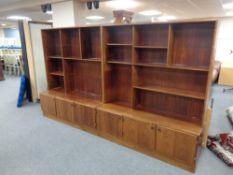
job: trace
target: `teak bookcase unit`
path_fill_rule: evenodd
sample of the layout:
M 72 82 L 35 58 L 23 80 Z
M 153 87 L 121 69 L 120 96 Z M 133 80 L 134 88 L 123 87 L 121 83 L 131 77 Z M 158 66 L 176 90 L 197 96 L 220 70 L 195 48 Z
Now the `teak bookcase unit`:
M 214 42 L 216 21 L 195 21 L 189 22 L 161 23 L 107 26 L 74 27 L 70 28 L 48 29 L 42 31 L 48 86 L 48 91 L 41 94 L 41 104 L 44 115 L 79 128 L 149 155 L 190 171 L 194 172 L 199 148 L 202 138 L 202 133 L 207 106 L 212 66 L 212 53 Z

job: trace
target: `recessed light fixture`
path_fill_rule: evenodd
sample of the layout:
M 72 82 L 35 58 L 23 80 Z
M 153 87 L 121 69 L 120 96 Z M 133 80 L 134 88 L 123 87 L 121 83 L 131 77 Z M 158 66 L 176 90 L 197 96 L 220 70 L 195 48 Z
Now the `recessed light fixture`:
M 161 13 L 161 12 L 156 10 L 145 10 L 147 11 L 142 11 L 138 13 L 145 16 L 149 16 L 160 15 Z
M 175 20 L 177 18 L 174 16 L 163 16 L 156 18 L 160 21 L 166 21 L 171 20 Z
M 226 16 L 233 16 L 233 11 L 228 11 L 227 13 L 226 11 Z
M 24 16 L 10 16 L 8 17 L 7 18 L 7 19 L 16 20 L 33 20 L 31 18 Z
M 231 3 L 229 3 L 223 4 L 223 8 L 226 9 L 233 9 L 233 2 Z
M 53 14 L 53 11 L 46 11 L 46 14 Z
M 114 0 L 106 2 L 108 4 L 106 5 L 114 9 L 120 9 L 122 10 L 127 9 L 131 9 L 136 7 L 140 4 L 139 3 L 133 0 Z
M 89 16 L 87 17 L 86 18 L 86 19 L 91 20 L 101 20 L 105 18 L 102 16 Z

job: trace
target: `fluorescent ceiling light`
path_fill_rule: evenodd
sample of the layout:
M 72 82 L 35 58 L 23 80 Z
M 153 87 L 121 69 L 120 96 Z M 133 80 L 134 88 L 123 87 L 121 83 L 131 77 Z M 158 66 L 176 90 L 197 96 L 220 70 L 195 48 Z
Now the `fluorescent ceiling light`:
M 33 20 L 31 18 L 24 16 L 10 16 L 8 17 L 7 18 L 7 19 L 16 20 Z
M 156 10 L 145 10 L 147 11 L 142 11 L 138 13 L 145 16 L 149 16 L 160 15 L 161 13 L 161 12 Z
M 46 14 L 53 14 L 53 11 L 46 11 Z
M 86 18 L 86 19 L 91 20 L 100 20 L 105 18 L 102 16 L 89 16 L 87 17 Z
M 226 16 L 233 16 L 233 11 L 228 11 L 227 13 L 226 11 Z
M 229 3 L 223 4 L 223 8 L 226 9 L 233 9 L 233 2 L 231 3 Z
M 163 16 L 156 18 L 160 21 L 166 21 L 171 20 L 175 20 L 177 18 L 174 16 Z
M 6 26 L 6 24 L 4 23 L 2 23 L 1 26 Z
M 121 9 L 119 10 L 127 9 L 131 9 L 136 7 L 140 4 L 139 3 L 133 0 L 114 0 L 106 2 L 108 6 L 114 9 Z

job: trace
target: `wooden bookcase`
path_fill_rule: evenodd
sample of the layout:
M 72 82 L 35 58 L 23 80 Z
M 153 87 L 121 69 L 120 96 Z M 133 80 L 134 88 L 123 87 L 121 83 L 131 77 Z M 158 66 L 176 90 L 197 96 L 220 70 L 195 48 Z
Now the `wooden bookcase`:
M 49 29 L 42 31 L 48 86 L 48 91 L 41 94 L 41 106 L 45 115 L 126 146 L 190 171 L 194 171 L 204 124 L 205 114 L 207 107 L 212 65 L 212 56 L 214 41 L 216 21 L 207 21 L 142 24 L 107 26 L 75 27 L 71 28 Z

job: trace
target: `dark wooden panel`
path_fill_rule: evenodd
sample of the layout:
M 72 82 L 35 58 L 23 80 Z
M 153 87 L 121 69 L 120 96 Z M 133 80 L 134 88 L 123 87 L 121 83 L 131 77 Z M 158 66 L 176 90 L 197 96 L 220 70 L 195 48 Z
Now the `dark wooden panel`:
M 211 53 L 213 45 L 215 23 L 213 22 L 205 23 L 196 23 L 178 24 L 174 24 L 173 27 L 174 39 L 173 46 L 172 51 L 173 49 L 172 56 L 172 64 L 185 66 L 200 67 L 209 67 L 211 58 Z
M 81 31 L 81 41 L 82 47 L 81 45 L 82 51 L 82 58 L 85 59 L 91 59 L 95 58 L 100 59 L 101 57 L 101 45 L 100 32 L 100 28 L 98 27 L 91 27 L 89 28 L 82 28 Z
M 136 35 L 135 39 L 136 41 L 136 45 L 141 46 L 146 46 L 163 47 L 167 47 L 168 45 L 168 24 L 156 24 L 152 25 L 141 25 L 135 26 L 135 31 Z
M 123 137 L 126 142 L 129 142 L 145 149 L 148 149 L 154 151 L 155 149 L 156 131 L 156 126 L 150 123 L 147 123 L 138 121 L 124 117 L 123 124 Z
M 162 68 L 139 67 L 138 67 L 137 66 L 136 72 L 137 70 L 138 81 L 137 85 L 146 87 L 149 86 L 153 87 L 154 86 L 170 88 L 172 88 L 180 90 L 188 91 L 191 93 L 199 93 L 203 95 L 204 96 L 206 92 L 205 92 L 207 84 L 208 76 L 208 72 L 198 72 L 194 71 L 178 70 Z
M 124 105 L 130 106 L 131 105 L 132 93 L 132 83 L 131 70 L 131 66 L 125 65 L 111 65 L 110 68 L 110 70 L 107 77 L 106 86 L 106 91 L 109 92 L 105 95 L 108 95 L 107 100 L 108 98 L 108 102 L 114 102 L 118 103 L 118 102 Z
M 202 118 L 204 107 L 204 100 L 201 100 L 184 97 L 177 96 L 173 95 L 169 95 L 161 93 L 147 91 L 141 90 L 136 90 L 136 108 L 147 111 L 170 117 L 178 118 L 184 120 L 200 124 L 202 120 Z
M 126 46 L 108 46 L 107 51 L 107 60 L 114 61 L 119 61 L 131 63 L 132 55 L 132 47 Z
M 43 44 L 44 48 L 45 56 L 61 56 L 61 45 L 60 30 L 44 30 L 42 33 Z
M 98 62 L 89 62 L 77 61 L 65 60 L 65 65 L 67 80 L 67 92 L 70 93 L 76 93 L 82 96 L 84 96 L 96 99 L 101 99 L 102 94 L 101 85 L 102 87 L 101 80 L 101 64 Z
M 117 114 L 107 112 L 98 110 L 97 113 L 97 123 L 98 129 L 102 132 L 106 134 L 108 134 L 115 137 L 121 137 L 122 135 L 122 116 L 121 116 Z
M 135 50 L 135 57 L 136 63 L 140 63 L 153 64 L 165 64 L 166 62 L 167 53 L 167 49 L 151 49 L 143 48 L 139 48 Z
M 79 30 L 80 29 L 75 28 L 73 29 L 63 29 L 62 32 L 62 39 L 63 55 L 64 57 L 79 58 L 81 57 L 80 49 L 81 49 L 80 45 Z
M 110 43 L 128 44 L 130 44 L 132 43 L 132 26 L 116 26 L 112 27 L 108 27 L 107 30 L 108 31 L 107 35 L 108 37 L 107 42 Z
M 49 89 L 59 90 L 60 91 L 64 91 L 64 78 L 60 76 L 53 75 L 49 75 L 48 79 L 49 81 L 48 86 L 49 84 Z
M 62 61 L 61 59 L 48 59 L 48 69 L 49 73 L 54 72 L 63 72 L 63 68 Z

